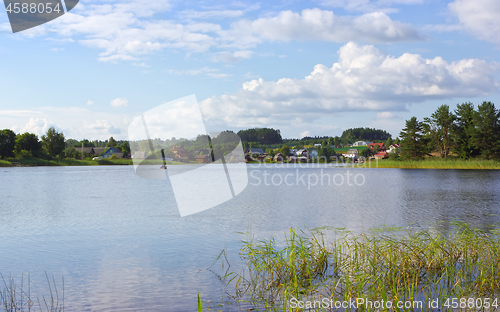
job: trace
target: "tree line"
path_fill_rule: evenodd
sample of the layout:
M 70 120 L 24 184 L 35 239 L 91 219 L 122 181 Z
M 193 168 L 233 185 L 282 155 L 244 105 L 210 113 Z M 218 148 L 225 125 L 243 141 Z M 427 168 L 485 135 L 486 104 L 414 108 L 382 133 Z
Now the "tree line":
M 32 157 L 50 160 L 56 158 L 72 157 L 73 158 L 80 158 L 83 154 L 75 150 L 75 147 L 106 147 L 118 147 L 126 154 L 130 153 L 129 141 L 117 141 L 111 136 L 109 140 L 103 141 L 95 141 L 91 142 L 86 139 L 79 141 L 72 139 L 65 140 L 64 133 L 57 131 L 54 127 L 50 127 L 44 135 L 40 138 L 34 133 L 22 133 L 17 134 L 13 131 L 9 129 L 0 130 L 0 158 L 28 158 Z
M 63 132 L 59 132 L 53 127 L 48 129 L 45 135 L 41 136 L 41 141 L 36 134 L 26 132 L 26 133 L 16 135 L 12 130 L 8 129 L 0 130 L 0 156 L 2 159 L 12 157 L 23 158 L 30 157 L 34 157 L 46 159 L 50 159 L 56 157 L 60 157 L 63 155 L 65 147 L 65 140 Z
M 476 108 L 473 103 L 469 102 L 461 104 L 457 104 L 457 108 L 452 112 L 448 105 L 441 105 L 431 116 L 419 121 L 415 116 L 406 121 L 405 128 L 400 132 L 401 144 L 401 159 L 420 159 L 426 156 L 437 156 L 443 158 L 449 157 L 452 153 L 463 159 L 469 159 L 479 157 L 487 159 L 500 158 L 500 110 L 495 108 L 494 103 L 485 101 Z

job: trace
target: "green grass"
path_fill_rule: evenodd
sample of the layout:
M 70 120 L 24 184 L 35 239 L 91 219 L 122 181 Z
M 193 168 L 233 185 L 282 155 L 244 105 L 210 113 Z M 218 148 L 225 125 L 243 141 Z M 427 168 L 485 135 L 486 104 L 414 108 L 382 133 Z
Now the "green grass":
M 41 298 L 32 295 L 31 289 L 30 277 L 28 273 L 27 284 L 23 274 L 21 277 L 20 284 L 17 284 L 15 279 L 10 275 L 7 279 L 0 273 L 0 281 L 3 285 L 3 290 L 0 290 L 0 306 L 3 307 L 3 311 L 8 312 L 41 311 L 39 312 L 62 312 L 65 310 L 64 299 L 64 279 L 62 279 L 62 295 L 58 290 L 56 282 L 54 278 L 50 279 L 47 273 L 45 273 L 50 294 L 47 297 L 43 294 Z
M 471 228 L 463 223 L 454 223 L 451 233 L 442 233 L 434 229 L 408 229 L 402 232 L 400 228 L 387 228 L 367 234 L 355 235 L 342 229 L 334 231 L 335 237 L 330 243 L 323 234 L 325 230 L 303 231 L 289 230 L 284 243 L 278 243 L 273 238 L 256 241 L 252 239 L 243 241 L 240 254 L 247 266 L 246 271 L 229 273 L 226 277 L 235 288 L 233 299 L 246 299 L 249 306 L 257 311 L 332 311 L 322 306 L 310 310 L 294 307 L 291 300 L 308 301 L 327 299 L 337 302 L 359 298 L 374 301 L 419 301 L 425 303 L 422 309 L 414 308 L 395 309 L 398 311 L 432 311 L 427 302 L 438 299 L 441 310 L 448 311 L 444 304 L 448 298 L 500 298 L 500 242 L 497 230 L 486 232 Z M 358 311 L 375 311 L 375 308 L 363 306 Z
M 480 159 L 464 160 L 456 158 L 429 158 L 422 160 L 413 160 L 409 161 L 397 160 L 390 160 L 386 159 L 372 162 L 372 168 L 392 168 L 415 169 L 500 169 L 500 161 L 496 160 L 488 160 Z
M 61 159 L 48 160 L 37 158 L 32 157 L 30 158 L 14 158 L 0 161 L 0 166 L 6 166 L 4 167 L 13 166 L 85 166 L 108 165 L 131 165 L 133 160 L 129 159 L 115 159 L 89 160 L 82 160 L 69 158 Z

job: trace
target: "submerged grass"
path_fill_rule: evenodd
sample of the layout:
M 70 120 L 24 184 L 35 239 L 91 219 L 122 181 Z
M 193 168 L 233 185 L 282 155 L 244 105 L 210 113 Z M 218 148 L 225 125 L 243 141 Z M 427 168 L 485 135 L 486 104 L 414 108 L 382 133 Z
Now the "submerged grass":
M 31 293 L 30 275 L 27 276 L 27 285 L 25 285 L 24 275 L 20 276 L 22 277 L 19 286 L 11 275 L 6 279 L 0 272 L 0 277 L 4 287 L 3 291 L 0 291 L 0 303 L 4 312 L 29 312 L 33 311 L 48 312 L 62 312 L 65 310 L 64 305 L 64 279 L 62 279 L 62 297 L 59 297 L 59 293 L 56 282 L 54 278 L 50 279 L 46 272 L 45 273 L 49 289 L 50 295 L 46 297 L 44 296 L 34 298 Z
M 410 160 L 406 161 L 400 160 L 391 160 L 387 159 L 375 161 L 371 167 L 374 168 L 392 168 L 415 169 L 500 169 L 500 161 L 496 160 L 474 159 L 466 160 L 455 158 L 428 158 L 421 160 Z
M 445 303 L 453 298 L 467 298 L 490 298 L 490 304 L 495 301 L 500 305 L 500 261 L 498 231 L 486 232 L 470 228 L 466 223 L 454 223 L 454 230 L 450 233 L 442 233 L 434 229 L 408 229 L 400 233 L 395 230 L 356 235 L 342 230 L 335 231 L 335 237 L 332 242 L 328 242 L 322 230 L 302 232 L 290 229 L 283 244 L 277 243 L 273 238 L 256 241 L 250 239 L 243 242 L 241 257 L 246 261 L 248 269 L 240 273 L 231 273 L 226 276 L 235 286 L 235 298 L 249 298 L 249 305 L 256 311 L 373 311 L 377 310 L 414 311 L 435 311 L 434 307 L 429 307 L 428 303 L 436 299 L 441 310 L 452 310 Z M 411 307 L 376 309 L 370 305 L 342 308 L 322 303 L 325 298 L 329 303 L 356 300 L 361 298 L 367 301 L 415 302 Z M 476 303 L 474 310 L 486 310 Z M 485 311 L 493 311 L 497 308 L 492 305 Z M 306 305 L 316 301 L 318 306 Z

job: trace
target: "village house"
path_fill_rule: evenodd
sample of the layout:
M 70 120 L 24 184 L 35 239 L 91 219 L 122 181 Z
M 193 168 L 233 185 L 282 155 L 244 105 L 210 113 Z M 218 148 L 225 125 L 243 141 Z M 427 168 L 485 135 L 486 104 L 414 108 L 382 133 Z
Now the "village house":
M 356 149 L 349 149 L 347 152 L 342 154 L 344 157 L 353 159 L 357 159 L 359 154 L 359 151 Z
M 368 145 L 368 149 L 369 147 L 372 151 L 375 147 L 376 146 L 378 146 L 378 150 L 380 151 L 384 151 L 386 150 L 386 146 L 385 148 L 384 143 L 371 143 L 369 144 Z
M 181 146 L 173 146 L 172 149 L 173 152 L 175 157 L 180 159 L 187 160 L 188 160 L 190 156 L 189 152 L 187 152 L 185 148 Z
M 359 146 L 366 146 L 372 143 L 373 142 L 363 141 L 357 141 L 351 145 L 354 147 Z
M 400 149 L 400 144 L 394 144 L 390 145 L 387 152 L 390 153 L 396 152 L 399 153 Z
M 118 158 L 123 158 L 124 154 L 119 147 L 109 147 L 102 153 L 101 158 L 110 158 L 114 155 Z
M 251 155 L 255 154 L 262 155 L 264 154 L 264 150 L 260 148 L 252 148 L 248 150 L 248 153 Z
M 282 162 L 284 161 L 284 157 L 282 153 L 277 153 L 274 158 L 274 160 L 278 162 Z
M 195 160 L 199 163 L 210 163 L 212 162 L 212 158 L 210 154 L 206 154 L 208 155 L 199 155 L 195 156 Z
M 303 157 L 309 158 L 309 154 L 307 149 L 299 149 L 301 150 L 297 151 L 297 155 Z
M 74 147 L 75 151 L 82 153 L 82 151 L 87 154 L 88 154 L 89 157 L 94 157 L 99 156 L 107 149 L 105 148 L 86 147 Z

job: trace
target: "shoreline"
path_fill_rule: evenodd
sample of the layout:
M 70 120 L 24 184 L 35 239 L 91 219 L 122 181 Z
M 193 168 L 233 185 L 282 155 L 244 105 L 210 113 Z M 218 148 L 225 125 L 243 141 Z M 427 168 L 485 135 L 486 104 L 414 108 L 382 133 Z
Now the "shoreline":
M 448 159 L 435 159 L 413 160 L 404 161 L 402 160 L 383 160 L 373 161 L 362 164 L 355 163 L 354 165 L 346 163 L 344 167 L 364 169 L 464 169 L 487 170 L 495 170 L 500 169 L 500 160 L 487 160 L 481 159 L 465 160 L 453 158 Z M 35 158 L 28 158 L 24 159 L 18 159 L 0 160 L 0 167 L 30 167 L 53 166 L 84 166 L 115 165 L 124 166 L 133 165 L 133 159 L 112 159 L 90 160 L 64 159 L 47 160 Z M 293 163 L 267 162 L 248 162 L 247 164 L 252 165 L 265 164 L 269 165 L 278 164 L 295 164 Z M 167 161 L 167 165 L 194 165 L 199 163 L 184 163 L 172 161 Z M 326 163 L 301 163 L 302 165 L 307 164 L 316 164 L 329 165 Z M 152 166 L 157 164 L 156 161 Z

